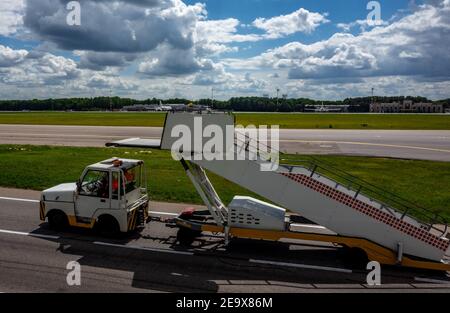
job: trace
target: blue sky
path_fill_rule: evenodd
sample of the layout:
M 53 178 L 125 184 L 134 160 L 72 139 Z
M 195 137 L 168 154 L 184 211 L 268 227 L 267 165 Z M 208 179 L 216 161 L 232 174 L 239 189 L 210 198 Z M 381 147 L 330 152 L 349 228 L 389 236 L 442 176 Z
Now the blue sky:
M 283 45 L 292 41 L 300 41 L 306 43 L 311 43 L 320 40 L 327 39 L 339 30 L 336 26 L 337 23 L 349 23 L 359 19 L 364 19 L 368 13 L 366 6 L 369 1 L 353 0 L 322 1 L 312 0 L 231 0 L 224 1 L 217 0 L 207 0 L 203 2 L 207 5 L 209 19 L 215 19 L 238 18 L 242 24 L 251 24 L 257 17 L 270 17 L 288 14 L 302 8 L 315 12 L 327 13 L 329 18 L 334 22 L 326 23 L 311 34 L 296 33 L 285 38 L 258 42 L 252 45 L 252 49 L 237 52 L 234 56 L 241 57 L 247 57 L 264 51 L 271 48 Z M 384 0 L 379 2 L 382 8 L 382 19 L 389 19 L 397 14 L 401 14 L 401 10 L 409 10 L 409 0 Z M 247 33 L 255 30 L 243 27 L 240 31 Z M 184 1 L 192 5 L 199 1 Z M 238 46 L 246 47 L 245 43 Z
M 378 95 L 422 95 L 434 99 L 450 98 L 450 58 L 447 47 L 450 43 L 450 0 L 379 0 L 381 18 L 375 26 L 368 19 L 367 0 L 206 0 L 202 1 L 188 0 L 79 0 L 81 25 L 68 25 L 66 18 L 70 11 L 66 7 L 68 0 L 3 0 L 0 4 L 0 99 L 53 97 L 115 95 L 139 98 L 162 97 L 186 97 L 194 99 L 209 97 L 213 88 L 217 97 L 273 95 L 277 87 L 290 97 L 308 97 L 316 99 L 343 99 L 347 97 L 366 96 L 373 87 Z

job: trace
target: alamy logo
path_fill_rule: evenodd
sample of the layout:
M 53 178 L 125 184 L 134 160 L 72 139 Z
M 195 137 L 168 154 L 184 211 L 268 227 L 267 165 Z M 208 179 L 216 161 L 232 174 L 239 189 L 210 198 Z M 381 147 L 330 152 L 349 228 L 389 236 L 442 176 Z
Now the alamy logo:
M 75 261 L 71 261 L 67 263 L 66 269 L 69 270 L 69 271 L 66 277 L 66 281 L 69 286 L 80 286 L 81 284 L 81 267 L 79 263 Z
M 382 25 L 381 12 L 381 4 L 377 1 L 370 1 L 367 5 L 367 10 L 371 10 L 367 16 L 367 25 L 371 26 L 375 26 Z
M 69 26 L 80 26 L 81 24 L 81 6 L 79 2 L 77 1 L 71 1 L 67 3 L 66 8 L 66 9 L 70 11 L 67 15 L 66 17 L 66 21 Z
M 246 160 L 259 161 L 261 171 L 277 171 L 279 163 L 279 126 L 273 125 L 269 128 L 263 125 L 258 127 L 251 125 L 245 127 L 240 125 L 237 126 L 231 125 L 222 126 L 213 124 L 203 125 L 202 117 L 195 117 L 193 128 L 183 124 L 175 125 L 171 130 L 170 137 L 177 139 L 172 143 L 171 150 L 173 159 L 178 160 L 182 159 L 198 161 L 203 160 L 209 161 L 218 160 Z
M 381 267 L 379 262 L 375 261 L 370 261 L 367 265 L 366 269 L 371 271 L 367 274 L 366 280 L 368 285 L 371 286 L 377 286 L 381 285 Z

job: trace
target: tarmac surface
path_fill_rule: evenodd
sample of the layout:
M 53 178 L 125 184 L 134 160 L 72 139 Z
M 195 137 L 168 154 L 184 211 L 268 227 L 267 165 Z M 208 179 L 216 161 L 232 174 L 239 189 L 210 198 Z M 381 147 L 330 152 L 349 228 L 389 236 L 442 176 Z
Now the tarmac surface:
M 58 233 L 48 229 L 47 223 L 39 221 L 39 192 L 24 190 L 0 188 L 0 292 L 226 292 L 402 292 L 450 292 L 450 279 L 446 273 L 423 271 L 394 267 L 382 267 L 380 286 L 371 287 L 366 284 L 367 269 L 354 269 L 344 261 L 341 248 L 328 244 L 300 241 L 269 242 L 250 240 L 233 240 L 227 248 L 220 234 L 205 234 L 194 242 L 193 246 L 188 248 L 180 246 L 176 239 L 176 229 L 166 227 L 165 223 L 153 221 L 140 233 L 132 233 L 121 239 L 111 239 L 99 237 L 92 231 L 73 229 Z M 152 216 L 169 219 L 189 205 L 152 202 L 150 208 Z M 81 286 L 69 286 L 66 282 L 66 277 L 69 272 L 66 268 L 69 261 L 78 261 L 81 266 Z M 296 226 L 300 229 L 319 232 L 330 232 L 323 228 L 301 224 Z
M 290 130 L 281 129 L 280 134 L 280 150 L 287 153 L 310 154 L 327 154 L 373 156 L 442 161 L 450 161 L 450 131 L 396 130 Z M 162 133 L 162 128 L 152 127 L 116 127 L 94 126 L 56 126 L 34 125 L 6 125 L 0 124 L 0 144 L 20 144 L 103 147 L 107 141 L 117 140 L 134 137 L 158 139 Z

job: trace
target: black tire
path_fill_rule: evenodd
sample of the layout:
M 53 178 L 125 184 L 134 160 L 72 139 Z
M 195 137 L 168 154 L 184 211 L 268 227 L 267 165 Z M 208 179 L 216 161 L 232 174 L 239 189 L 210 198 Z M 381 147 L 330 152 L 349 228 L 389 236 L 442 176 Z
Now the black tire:
M 120 227 L 117 221 L 114 217 L 110 216 L 100 216 L 95 226 L 96 230 L 101 236 L 108 237 L 118 237 L 120 234 Z
M 57 210 L 58 211 L 53 211 L 49 213 L 48 218 L 49 227 L 54 230 L 59 231 L 66 229 L 68 226 L 68 220 L 66 215 L 64 212 Z
M 369 261 L 367 254 L 363 249 L 355 247 L 347 247 L 345 248 L 344 249 L 344 255 L 345 263 L 349 264 L 352 268 L 357 269 L 362 269 L 360 270 L 366 269 L 366 267 Z
M 184 227 L 180 227 L 177 233 L 177 240 L 180 244 L 180 245 L 188 247 L 189 246 L 191 246 L 194 241 L 196 237 L 200 236 L 201 232 L 192 230 Z

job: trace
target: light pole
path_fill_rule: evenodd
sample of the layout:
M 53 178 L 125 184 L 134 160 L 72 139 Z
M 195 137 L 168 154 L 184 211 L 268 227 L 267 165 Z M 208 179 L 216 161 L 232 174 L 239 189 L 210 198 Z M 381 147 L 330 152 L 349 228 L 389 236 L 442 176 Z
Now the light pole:
M 279 103 L 278 99 L 279 101 L 279 93 L 280 89 L 278 87 L 276 90 L 277 94 L 276 98 L 277 104 L 277 108 L 279 104 Z
M 110 110 L 112 113 L 113 109 L 112 96 L 112 89 L 110 89 L 109 101 L 110 103 Z

